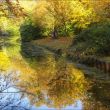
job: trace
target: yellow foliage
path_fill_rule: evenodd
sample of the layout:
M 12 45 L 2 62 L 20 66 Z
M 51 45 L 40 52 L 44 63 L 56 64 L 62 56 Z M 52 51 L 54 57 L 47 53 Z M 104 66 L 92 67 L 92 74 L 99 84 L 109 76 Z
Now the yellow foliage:
M 19 2 L 22 8 L 23 7 L 26 11 L 27 12 L 31 13 L 31 12 L 36 5 L 36 1 L 30 1 L 24 0 L 20 0 Z
M 86 25 L 88 25 L 91 21 L 93 14 L 92 8 L 91 7 L 87 7 L 83 4 L 80 2 L 76 0 L 75 1 L 73 0 L 69 1 L 71 0 L 38 0 L 40 1 L 36 4 L 36 8 L 33 11 L 33 18 L 35 22 L 41 22 L 39 23 L 49 28 L 53 28 L 55 26 L 60 26 L 65 25 L 65 29 L 66 28 L 66 24 L 68 23 L 72 23 L 77 22 L 77 26 L 82 27 L 86 27 Z
M 7 55 L 5 54 L 7 53 L 1 52 L 0 53 L 0 70 L 7 70 L 8 69 L 10 65 L 10 61 Z

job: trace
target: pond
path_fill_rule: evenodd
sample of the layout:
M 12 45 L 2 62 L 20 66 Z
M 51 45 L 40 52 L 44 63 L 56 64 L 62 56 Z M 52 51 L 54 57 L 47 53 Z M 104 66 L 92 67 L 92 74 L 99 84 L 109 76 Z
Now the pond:
M 110 110 L 110 83 L 109 81 L 101 80 L 96 80 L 93 78 L 86 77 L 84 71 L 80 69 L 78 69 L 76 65 L 70 62 L 65 58 L 61 56 L 59 56 L 41 47 L 28 42 L 20 44 L 19 43 L 15 44 L 7 44 L 6 46 L 2 46 L 0 53 L 0 68 L 1 72 L 0 77 L 0 110 Z

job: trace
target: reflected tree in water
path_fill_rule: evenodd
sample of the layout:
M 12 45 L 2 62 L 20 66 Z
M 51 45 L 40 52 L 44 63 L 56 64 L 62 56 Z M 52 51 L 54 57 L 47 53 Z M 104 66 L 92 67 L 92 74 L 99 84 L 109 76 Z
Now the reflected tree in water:
M 18 86 L 24 91 L 27 93 L 29 98 L 30 98 L 31 102 L 35 104 L 41 106 L 39 105 L 45 104 L 52 107 L 52 106 L 62 108 L 60 107 L 66 106 L 71 104 L 75 101 L 82 98 L 87 91 L 89 87 L 89 86 L 86 81 L 82 72 L 81 71 L 76 69 L 72 64 L 68 64 L 64 59 L 60 59 L 57 61 L 51 57 L 50 57 L 46 59 L 41 61 L 34 59 L 34 62 L 31 58 L 31 60 L 27 59 L 27 60 L 29 64 L 23 63 L 22 64 L 20 60 L 20 64 L 17 63 L 19 63 L 19 59 L 16 63 L 15 59 L 14 62 L 15 64 L 15 61 L 18 69 L 18 66 L 20 71 L 21 69 L 21 81 Z
M 20 71 L 19 79 L 20 79 L 16 86 L 20 89 L 19 90 L 23 91 L 23 95 L 28 97 L 29 98 L 31 103 L 37 106 L 46 105 L 49 107 L 62 108 L 73 104 L 76 100 L 80 100 L 83 102 L 85 110 L 88 110 L 88 108 L 94 109 L 96 107 L 106 110 L 110 110 L 105 108 L 108 108 L 104 105 L 103 100 L 100 100 L 100 102 L 95 98 L 97 97 L 92 94 L 96 92 L 93 91 L 93 86 L 95 86 L 95 84 L 91 85 L 89 80 L 85 79 L 84 74 L 82 70 L 76 68 L 73 64 L 68 62 L 64 59 L 59 57 L 56 59 L 54 55 L 46 53 L 47 51 L 40 50 L 44 52 L 45 57 L 42 56 L 41 51 L 39 55 L 35 55 L 38 54 L 36 49 L 36 51 L 30 49 L 27 55 L 25 55 L 26 53 L 24 49 L 23 52 L 25 52 L 25 54 L 22 54 L 22 57 L 19 53 L 19 50 L 16 54 L 16 51 L 14 57 L 10 57 L 11 62 L 15 69 Z M 101 92 L 98 88 L 98 93 Z M 27 52 L 28 50 L 28 49 L 26 50 Z M 29 47 L 30 48 L 30 44 Z
M 27 106 L 23 105 L 23 102 L 26 101 L 22 99 L 22 95 L 18 93 L 22 92 L 18 90 L 16 86 L 16 84 L 18 81 L 15 77 L 14 75 L 16 74 L 16 77 L 18 73 L 17 73 L 14 71 L 7 72 L 7 74 L 2 71 L 0 73 L 0 110 L 31 110 L 31 106 Z

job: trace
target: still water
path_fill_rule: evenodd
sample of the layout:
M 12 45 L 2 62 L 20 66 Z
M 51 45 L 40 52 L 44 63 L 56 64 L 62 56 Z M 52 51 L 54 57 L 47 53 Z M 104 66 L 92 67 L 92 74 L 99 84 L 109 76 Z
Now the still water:
M 0 77 L 0 110 L 110 110 L 110 83 L 109 81 L 101 80 L 96 80 L 92 78 L 86 77 L 85 78 L 85 74 L 83 70 L 79 69 L 72 63 L 66 60 L 66 58 L 56 55 L 41 47 L 33 45 L 34 44 L 28 43 L 21 44 L 17 43 L 19 44 L 7 44 L 7 46 L 3 46 L 0 52 L 0 68 L 1 72 Z

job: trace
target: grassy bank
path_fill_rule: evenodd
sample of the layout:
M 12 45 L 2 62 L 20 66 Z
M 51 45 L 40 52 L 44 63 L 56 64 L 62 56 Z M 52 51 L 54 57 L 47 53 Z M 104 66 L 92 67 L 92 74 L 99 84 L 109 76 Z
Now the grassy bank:
M 68 48 L 71 44 L 72 42 L 72 38 L 66 37 L 62 37 L 58 39 L 47 38 L 38 40 L 32 41 L 34 44 L 42 46 L 55 50 L 62 49 L 63 52 L 66 52 Z

